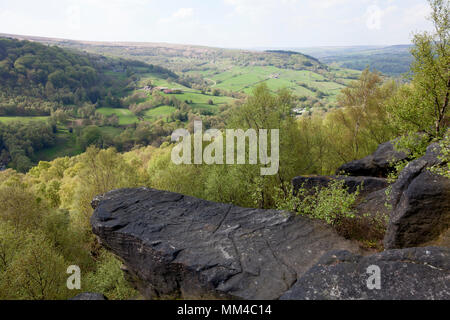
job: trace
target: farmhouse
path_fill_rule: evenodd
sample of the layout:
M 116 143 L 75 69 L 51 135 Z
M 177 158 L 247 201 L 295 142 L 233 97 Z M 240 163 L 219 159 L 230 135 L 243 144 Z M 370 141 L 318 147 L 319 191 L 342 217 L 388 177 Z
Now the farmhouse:
M 182 90 L 180 89 L 166 89 L 162 91 L 166 94 L 178 94 L 182 93 Z
M 161 87 L 157 86 L 159 87 L 154 87 L 153 90 L 158 91 L 162 91 L 170 89 L 166 87 Z
M 162 92 L 166 94 L 178 94 L 183 93 L 182 89 L 178 88 L 171 88 L 158 86 L 151 89 L 153 91 L 157 91 Z
M 303 115 L 306 111 L 305 109 L 301 108 L 294 108 L 293 111 L 295 113 L 298 115 Z

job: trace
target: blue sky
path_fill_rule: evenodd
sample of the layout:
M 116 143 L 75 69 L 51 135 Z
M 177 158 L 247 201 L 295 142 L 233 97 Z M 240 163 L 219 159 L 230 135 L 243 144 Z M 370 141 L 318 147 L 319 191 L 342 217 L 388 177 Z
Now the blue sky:
M 430 22 L 425 18 L 429 13 L 429 7 L 426 0 L 164 0 L 42 0 L 38 1 L 0 0 L 0 33 L 8 33 L 65 38 L 82 40 L 160 42 L 242 48 L 261 47 L 297 47 L 320 46 L 375 45 L 409 44 L 412 32 L 431 29 Z

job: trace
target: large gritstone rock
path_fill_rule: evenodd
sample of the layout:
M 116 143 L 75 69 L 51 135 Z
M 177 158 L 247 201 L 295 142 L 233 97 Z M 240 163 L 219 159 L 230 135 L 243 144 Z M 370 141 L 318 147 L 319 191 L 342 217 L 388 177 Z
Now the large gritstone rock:
M 392 142 L 387 142 L 380 145 L 374 153 L 362 159 L 353 161 L 343 165 L 337 170 L 337 174 L 345 174 L 353 176 L 364 176 L 383 177 L 387 177 L 388 173 L 392 170 L 392 165 L 393 163 L 407 159 L 407 153 L 396 151 Z
M 299 279 L 292 289 L 282 296 L 281 299 L 290 300 L 347 300 L 351 299 L 390 300 L 414 300 L 419 299 L 438 300 L 450 300 L 450 248 L 427 247 L 426 248 L 414 248 L 398 250 L 391 250 L 366 257 L 359 256 L 345 251 L 330 252 L 320 259 L 320 262 Z
M 291 287 L 301 275 L 316 263 L 323 254 L 330 250 L 343 249 L 358 252 L 358 246 L 339 237 L 332 229 L 320 222 L 274 210 L 251 209 L 216 203 L 168 192 L 144 188 L 115 190 L 93 201 L 94 213 L 91 221 L 94 232 L 103 244 L 123 261 L 129 277 L 145 298 L 160 298 L 209 299 L 214 298 L 277 299 Z
M 388 183 L 386 179 L 373 177 L 363 177 L 341 176 L 300 176 L 293 179 L 292 184 L 293 184 L 294 192 L 298 191 L 301 188 L 312 190 L 317 187 L 320 188 L 327 187 L 332 180 L 337 180 L 344 181 L 344 184 L 347 189 L 349 193 L 355 193 L 359 187 L 361 194 L 366 194 L 380 190 L 388 187 Z
M 390 217 L 390 221 L 384 242 L 386 248 L 400 248 L 420 246 L 438 238 L 447 231 L 450 226 L 450 179 L 439 175 L 434 174 L 428 169 L 432 166 L 442 164 L 437 156 L 439 153 L 439 145 L 433 144 L 428 147 L 426 155 L 423 157 L 411 162 L 401 173 L 397 181 L 392 186 L 391 198 L 392 210 Z

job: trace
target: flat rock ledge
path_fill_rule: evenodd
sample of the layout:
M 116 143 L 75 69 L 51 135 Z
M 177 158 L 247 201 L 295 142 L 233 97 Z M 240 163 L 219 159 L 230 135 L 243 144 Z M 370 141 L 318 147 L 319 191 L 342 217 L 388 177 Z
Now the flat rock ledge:
M 268 300 L 280 298 L 329 250 L 345 250 L 356 253 L 360 250 L 357 244 L 346 240 L 337 235 L 335 231 L 322 222 L 280 211 L 243 208 L 227 204 L 220 204 L 174 193 L 145 188 L 116 190 L 96 198 L 92 203 L 95 210 L 91 220 L 93 230 L 102 244 L 122 260 L 128 278 L 146 299 L 259 299 Z
M 423 247 L 421 248 L 414 248 L 390 250 L 370 256 L 364 257 L 345 251 L 330 252 L 323 256 L 318 263 L 299 279 L 297 283 L 285 294 L 280 299 L 285 300 L 430 300 L 450 300 L 450 248 Z M 378 288 L 376 280 L 374 269 L 367 269 L 374 266 L 378 267 L 379 275 Z

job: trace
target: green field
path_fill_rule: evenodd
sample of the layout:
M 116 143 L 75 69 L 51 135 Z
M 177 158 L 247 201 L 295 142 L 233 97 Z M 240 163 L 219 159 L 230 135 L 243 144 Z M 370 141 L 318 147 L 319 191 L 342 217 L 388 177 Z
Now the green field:
M 215 96 L 207 94 L 203 94 L 199 91 L 194 90 L 189 88 L 189 91 L 184 91 L 183 93 L 177 94 L 165 95 L 168 96 L 172 96 L 176 97 L 179 101 L 192 101 L 192 105 L 190 102 L 190 106 L 194 109 L 208 109 L 213 111 L 219 106 L 227 103 L 231 103 L 234 99 L 229 97 L 223 96 Z M 209 99 L 213 101 L 213 105 L 209 105 L 208 103 Z
M 50 118 L 51 117 L 45 116 L 28 117 L 24 116 L 13 116 L 11 117 L 0 117 L 0 122 L 4 123 L 8 123 L 16 121 L 23 121 L 27 122 L 32 121 L 44 121 Z
M 323 60 L 338 53 L 341 49 L 317 48 L 320 50 L 305 51 L 306 55 L 302 54 L 304 48 L 261 51 L 217 48 L 201 46 L 164 44 L 158 43 L 121 44 L 109 43 L 88 43 L 76 41 L 52 39 L 48 43 L 112 57 L 118 57 L 128 59 L 134 59 L 169 69 L 173 74 L 160 73 L 143 69 L 139 67 L 134 68 L 139 74 L 138 88 L 143 88 L 149 84 L 148 79 L 152 80 L 151 85 L 172 88 L 179 88 L 186 92 L 183 96 L 176 96 L 180 99 L 193 101 L 192 105 L 193 109 L 204 109 L 213 110 L 217 109 L 207 105 L 208 96 L 197 100 L 198 96 L 188 97 L 190 89 L 176 83 L 177 77 L 190 76 L 193 81 L 182 79 L 197 85 L 250 94 L 255 86 L 261 83 L 266 83 L 273 92 L 283 88 L 288 88 L 296 96 L 307 97 L 311 107 L 318 102 L 322 105 L 331 105 L 336 106 L 336 98 L 342 88 L 349 84 L 352 80 L 357 79 L 367 64 L 367 59 L 360 59 L 355 70 L 350 70 L 347 61 Z M 345 49 L 349 54 L 355 50 L 371 57 L 371 61 L 377 61 L 391 71 L 394 66 L 386 58 L 393 54 L 404 54 L 406 49 L 395 46 L 384 49 L 380 53 L 378 49 L 366 47 Z M 107 74 L 123 80 L 125 73 L 109 71 Z M 121 119 L 122 123 L 131 123 L 136 119 Z M 219 105 L 228 101 L 213 100 L 215 104 Z
M 144 119 L 148 121 L 150 121 L 155 120 L 159 118 L 168 116 L 174 112 L 175 112 L 176 108 L 171 106 L 161 106 L 156 108 L 145 111 L 144 115 Z
M 295 70 L 283 69 L 271 66 L 250 66 L 246 67 L 237 67 L 229 68 L 221 72 L 208 71 L 200 72 L 191 72 L 192 75 L 196 74 L 215 82 L 214 87 L 226 90 L 238 92 L 243 92 L 249 94 L 256 85 L 264 82 L 274 92 L 282 88 L 288 88 L 295 94 L 299 96 L 314 96 L 317 94 L 308 88 L 309 87 L 318 90 L 325 94 L 326 98 L 329 102 L 334 101 L 336 97 L 344 86 L 342 83 L 348 83 L 353 78 L 358 76 L 358 71 L 336 68 L 327 73 L 324 72 L 318 73 L 308 70 Z
M 169 81 L 160 77 L 160 75 L 151 73 L 141 74 L 141 78 L 138 84 L 142 87 L 149 81 L 147 80 L 151 80 L 153 86 L 167 87 L 170 88 L 178 88 L 184 90 L 191 90 L 191 89 L 175 82 L 171 81 Z
M 187 102 L 193 110 L 206 109 L 214 112 L 217 110 L 218 106 L 233 102 L 236 99 L 225 96 L 217 96 L 207 93 L 203 93 L 199 90 L 192 89 L 175 82 L 159 78 L 158 75 L 152 74 L 144 74 L 139 83 L 139 86 L 144 87 L 150 80 L 153 86 L 165 87 L 173 89 L 181 89 L 183 93 L 175 94 L 166 94 L 161 92 L 162 96 L 173 97 L 182 102 Z M 154 119 L 161 115 L 166 116 L 175 111 L 176 108 L 168 109 L 168 106 L 161 106 L 161 107 L 150 110 L 150 116 Z M 209 100 L 213 100 L 213 105 L 209 105 Z M 148 113 L 145 113 L 145 117 L 147 117 Z M 148 100 L 152 99 L 150 95 Z M 137 91 L 143 91 L 142 89 Z M 159 110 L 157 111 L 151 111 L 153 110 Z
M 104 107 L 106 108 L 101 108 L 97 109 L 97 112 L 106 116 L 110 116 L 114 114 L 118 116 L 119 120 L 119 125 L 129 125 L 135 123 L 139 121 L 137 116 L 134 115 L 130 110 L 121 108 L 108 108 Z
M 55 145 L 52 147 L 40 150 L 35 153 L 33 160 L 38 161 L 51 161 L 59 157 L 72 156 L 77 155 L 83 152 L 77 143 L 75 133 L 69 133 L 67 129 L 59 129 L 56 137 Z
M 75 133 L 71 133 L 65 128 L 59 128 L 56 137 L 55 145 L 49 148 L 46 148 L 35 152 L 33 159 L 35 162 L 42 161 L 51 161 L 57 158 L 61 157 L 70 156 L 74 156 L 82 153 L 83 151 L 78 144 Z M 108 126 L 99 127 L 103 134 L 107 134 L 113 136 L 120 134 L 124 129 Z
M 101 126 L 103 127 L 99 127 L 99 128 L 102 133 L 102 134 L 106 134 L 112 136 L 119 135 L 124 129 L 119 127 L 105 126 Z

